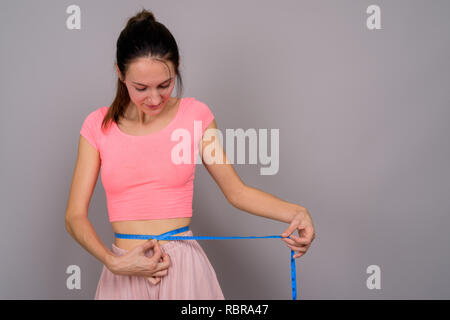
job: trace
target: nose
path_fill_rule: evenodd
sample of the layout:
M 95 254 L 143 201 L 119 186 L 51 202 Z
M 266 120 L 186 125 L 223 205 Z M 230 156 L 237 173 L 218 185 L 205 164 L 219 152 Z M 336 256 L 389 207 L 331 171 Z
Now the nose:
M 154 94 L 151 94 L 148 98 L 147 96 L 146 103 L 149 105 L 156 106 L 154 105 L 159 105 L 162 101 L 163 100 L 158 93 Z

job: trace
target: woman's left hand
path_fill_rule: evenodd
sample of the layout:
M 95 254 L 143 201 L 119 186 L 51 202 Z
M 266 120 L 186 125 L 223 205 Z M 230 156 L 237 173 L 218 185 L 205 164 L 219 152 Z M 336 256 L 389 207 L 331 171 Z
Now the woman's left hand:
M 315 237 L 315 232 L 312 220 L 310 215 L 307 209 L 302 207 L 299 211 L 293 218 L 289 226 L 282 234 L 282 239 L 290 249 L 295 251 L 294 258 L 300 257 L 306 253 Z M 299 237 L 298 237 L 292 233 L 297 229 Z

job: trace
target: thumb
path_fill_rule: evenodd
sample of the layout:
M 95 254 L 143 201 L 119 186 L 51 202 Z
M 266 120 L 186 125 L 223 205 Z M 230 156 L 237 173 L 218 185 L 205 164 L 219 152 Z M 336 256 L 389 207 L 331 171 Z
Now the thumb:
M 296 224 L 294 220 L 289 226 L 281 235 L 283 237 L 287 237 L 291 235 L 296 229 Z
M 141 246 L 143 250 L 144 251 L 145 251 L 155 246 L 157 240 L 155 239 L 149 239 L 148 241 L 144 242 Z

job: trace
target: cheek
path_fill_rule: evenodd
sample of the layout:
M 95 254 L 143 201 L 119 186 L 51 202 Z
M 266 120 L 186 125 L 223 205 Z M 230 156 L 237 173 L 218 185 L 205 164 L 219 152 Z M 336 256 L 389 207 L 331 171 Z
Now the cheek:
M 131 100 L 134 101 L 139 100 L 139 99 L 142 95 L 142 93 L 138 92 L 136 92 L 136 90 L 127 86 L 128 93 L 130 97 Z
M 164 104 L 166 104 L 171 97 L 171 91 L 167 91 L 169 92 L 165 92 L 160 94 Z
M 145 92 L 141 92 L 131 91 L 131 94 L 129 91 L 130 99 L 136 104 L 144 103 L 143 102 L 145 99 L 146 101 L 147 96 Z

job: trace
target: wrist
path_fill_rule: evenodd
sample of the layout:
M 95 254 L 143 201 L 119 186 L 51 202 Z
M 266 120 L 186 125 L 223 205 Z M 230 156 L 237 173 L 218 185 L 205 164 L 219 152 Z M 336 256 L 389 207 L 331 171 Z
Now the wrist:
M 111 253 L 112 254 L 108 254 L 105 259 L 104 265 L 112 272 L 115 270 L 117 256 Z
M 308 210 L 304 207 L 299 205 L 297 205 L 295 211 L 293 212 L 295 212 L 291 219 L 291 221 L 294 219 L 298 219 L 302 220 L 304 219 L 308 219 L 310 218 Z
M 307 209 L 305 207 L 298 205 L 295 206 L 294 214 L 295 216 L 298 215 L 302 215 L 306 213 L 307 211 Z

